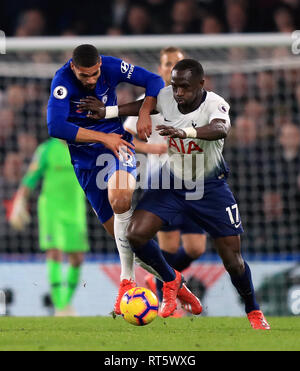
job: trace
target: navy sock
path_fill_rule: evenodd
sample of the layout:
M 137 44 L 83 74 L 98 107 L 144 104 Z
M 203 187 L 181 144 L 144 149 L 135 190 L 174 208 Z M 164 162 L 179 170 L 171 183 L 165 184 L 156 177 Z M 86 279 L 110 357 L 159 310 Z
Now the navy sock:
M 178 253 L 170 253 L 162 250 L 162 252 L 167 262 L 175 269 L 180 272 L 187 268 L 191 263 L 194 259 L 189 256 L 186 252 L 183 246 L 181 246 L 177 252 Z M 163 297 L 162 290 L 163 284 L 160 280 L 156 279 L 156 281 L 157 295 L 160 302 L 162 301 Z
M 178 271 L 181 272 L 185 269 L 189 267 L 192 261 L 196 259 L 191 258 L 186 252 L 183 246 L 182 247 L 181 245 L 176 254 L 172 254 L 172 261 L 169 261 L 167 257 L 166 259 L 171 266 Z
M 170 266 L 171 265 L 174 269 L 173 264 L 174 259 L 176 256 L 176 252 L 175 254 L 173 253 L 168 252 L 163 250 L 161 250 L 164 257 Z
M 143 246 L 139 248 L 133 250 L 137 257 L 145 263 L 154 269 L 162 278 L 164 282 L 168 282 L 173 281 L 176 277 L 174 270 L 167 262 L 164 257 L 159 246 L 155 240 L 150 240 Z
M 245 267 L 245 272 L 240 276 L 230 276 L 233 284 L 244 301 L 245 305 L 245 309 L 246 313 L 248 313 L 254 310 L 259 310 L 259 306 L 257 302 L 256 303 L 255 293 L 252 281 L 251 272 L 249 267 L 247 263 L 245 262 L 244 261 Z

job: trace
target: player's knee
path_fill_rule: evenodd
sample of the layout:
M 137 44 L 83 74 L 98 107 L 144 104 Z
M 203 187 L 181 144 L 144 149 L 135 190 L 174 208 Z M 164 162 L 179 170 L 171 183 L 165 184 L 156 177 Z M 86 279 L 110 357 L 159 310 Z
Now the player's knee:
M 79 267 L 83 264 L 84 260 L 84 255 L 80 253 L 78 254 L 74 253 L 76 254 L 70 254 L 69 256 L 69 260 L 70 264 L 74 267 Z
M 196 259 L 200 257 L 200 256 L 204 254 L 205 250 L 205 244 L 188 244 L 184 246 L 186 252 L 191 258 Z
M 51 249 L 47 251 L 46 255 L 48 260 L 52 260 L 57 262 L 61 262 L 63 259 L 63 254 L 61 250 L 57 249 Z
M 186 252 L 191 258 L 196 259 L 203 255 L 206 249 L 206 236 L 204 235 L 183 235 L 182 239 L 183 241 L 183 245 Z
M 112 209 L 113 209 L 114 213 L 119 214 L 125 213 L 126 212 L 130 209 L 131 205 L 131 198 L 129 197 L 125 197 L 123 198 L 115 198 L 110 201 Z

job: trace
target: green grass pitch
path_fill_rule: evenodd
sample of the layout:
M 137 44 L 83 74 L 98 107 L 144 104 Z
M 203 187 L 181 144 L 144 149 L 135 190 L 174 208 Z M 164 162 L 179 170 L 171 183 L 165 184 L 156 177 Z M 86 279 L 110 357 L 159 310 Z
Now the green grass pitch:
M 127 323 L 120 317 L 114 319 L 110 317 L 60 318 L 26 318 L 0 317 L 0 351 L 7 351 L 15 350 L 34 351 L 67 350 L 80 351 L 96 350 L 105 351 L 203 351 L 300 351 L 300 317 L 269 317 L 268 320 L 271 326 L 271 331 L 253 330 L 246 318 L 197 317 L 171 318 L 166 319 L 158 318 L 148 326 L 136 327 Z

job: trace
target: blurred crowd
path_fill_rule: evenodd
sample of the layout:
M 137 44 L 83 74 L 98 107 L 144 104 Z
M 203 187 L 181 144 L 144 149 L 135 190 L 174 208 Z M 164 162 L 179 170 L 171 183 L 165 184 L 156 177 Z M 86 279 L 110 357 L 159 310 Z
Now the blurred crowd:
M 238 48 L 227 51 L 227 65 L 236 64 L 235 72 L 211 73 L 206 76 L 205 88 L 223 96 L 231 105 L 232 130 L 226 142 L 224 156 L 231 169 L 229 182 L 237 199 L 246 233 L 243 237 L 244 252 L 264 252 L 299 253 L 300 235 L 300 67 L 265 69 L 257 70 L 253 68 L 246 72 L 239 72 L 239 67 L 253 57 L 263 57 L 265 50 L 255 51 Z M 78 7 L 75 3 L 51 1 L 24 1 L 2 0 L 0 4 L 0 28 L 11 36 L 68 35 L 101 34 L 105 35 L 128 35 L 198 33 L 204 34 L 265 31 L 290 32 L 299 28 L 300 0 L 277 1 L 273 0 L 201 0 L 154 0 L 134 1 L 122 0 L 94 2 L 87 0 Z M 35 198 L 32 203 L 32 211 L 35 216 L 25 234 L 18 234 L 8 226 L 7 219 L 15 192 L 38 144 L 48 138 L 46 122 L 46 110 L 51 77 L 38 78 L 32 77 L 9 77 L 0 74 L 0 227 L 1 251 L 12 252 L 38 252 L 37 224 Z M 89 207 L 89 233 L 92 252 L 112 252 L 114 245 L 101 228 Z M 131 50 L 117 56 L 156 72 L 159 51 L 150 53 Z M 51 63 L 55 54 L 40 52 L 31 54 L 6 55 L 8 61 L 15 60 L 33 63 Z M 118 100 L 120 104 L 135 100 L 142 91 L 127 85 L 121 85 L 118 90 Z M 215 62 L 226 61 L 221 51 L 201 50 L 201 55 L 188 51 L 188 55 L 197 59 Z M 279 59 L 288 56 L 287 50 L 276 48 L 268 53 L 270 57 Z M 60 66 L 69 57 L 67 52 L 55 60 Z
M 243 73 L 238 72 L 221 75 L 206 75 L 206 89 L 215 91 L 226 99 L 231 105 L 232 130 L 226 141 L 224 156 L 230 168 L 229 182 L 237 199 L 246 233 L 243 239 L 244 252 L 264 252 L 299 253 L 300 239 L 299 225 L 300 221 L 300 69 L 291 69 Z M 37 222 L 35 218 L 25 234 L 19 235 L 10 229 L 6 220 L 6 216 L 10 209 L 13 197 L 37 145 L 48 137 L 46 122 L 46 109 L 50 80 L 40 79 L 19 79 L 0 78 L 0 167 L 1 171 L 0 184 L 0 237 L 7 242 L 1 246 L 8 252 L 15 251 L 17 245 L 19 251 L 34 251 L 38 250 L 37 237 Z M 92 252 L 112 252 L 113 244 L 101 229 L 90 208 L 89 221 Z M 123 84 L 118 91 L 119 103 L 133 101 L 141 92 Z M 35 205 L 33 201 L 31 212 L 35 213 Z
M 0 5 L 0 29 L 4 30 L 7 36 L 73 35 L 138 35 L 161 34 L 208 34 L 258 32 L 290 32 L 300 28 L 300 5 L 299 0 L 146 0 L 103 0 L 99 1 L 85 0 L 84 3 L 76 1 L 57 1 L 25 0 L 21 2 L 14 0 L 1 0 Z

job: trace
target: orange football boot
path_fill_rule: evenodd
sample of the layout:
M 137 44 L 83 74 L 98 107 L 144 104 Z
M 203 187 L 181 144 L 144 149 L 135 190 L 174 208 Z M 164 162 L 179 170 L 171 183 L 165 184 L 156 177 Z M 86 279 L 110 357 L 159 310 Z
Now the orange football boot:
M 164 282 L 163 287 L 163 300 L 160 311 L 160 315 L 164 318 L 168 317 L 172 314 L 173 314 L 177 307 L 176 299 L 177 299 L 178 292 L 182 286 L 183 282 L 183 277 L 180 272 L 179 272 L 175 270 L 175 274 L 176 274 L 175 280 L 168 282 Z
M 201 314 L 203 308 L 202 307 L 200 300 L 187 288 L 185 284 L 183 284 L 179 291 L 177 296 L 180 301 L 182 308 L 183 308 L 188 312 L 193 313 L 191 314 L 197 315 Z
M 247 314 L 247 316 L 252 327 L 254 329 L 270 330 L 270 326 L 266 320 L 261 310 L 253 310 Z
M 116 315 L 121 315 L 120 304 L 122 298 L 125 293 L 129 290 L 135 287 L 136 287 L 136 283 L 132 280 L 123 279 L 120 283 L 118 295 L 114 306 L 114 311 Z

